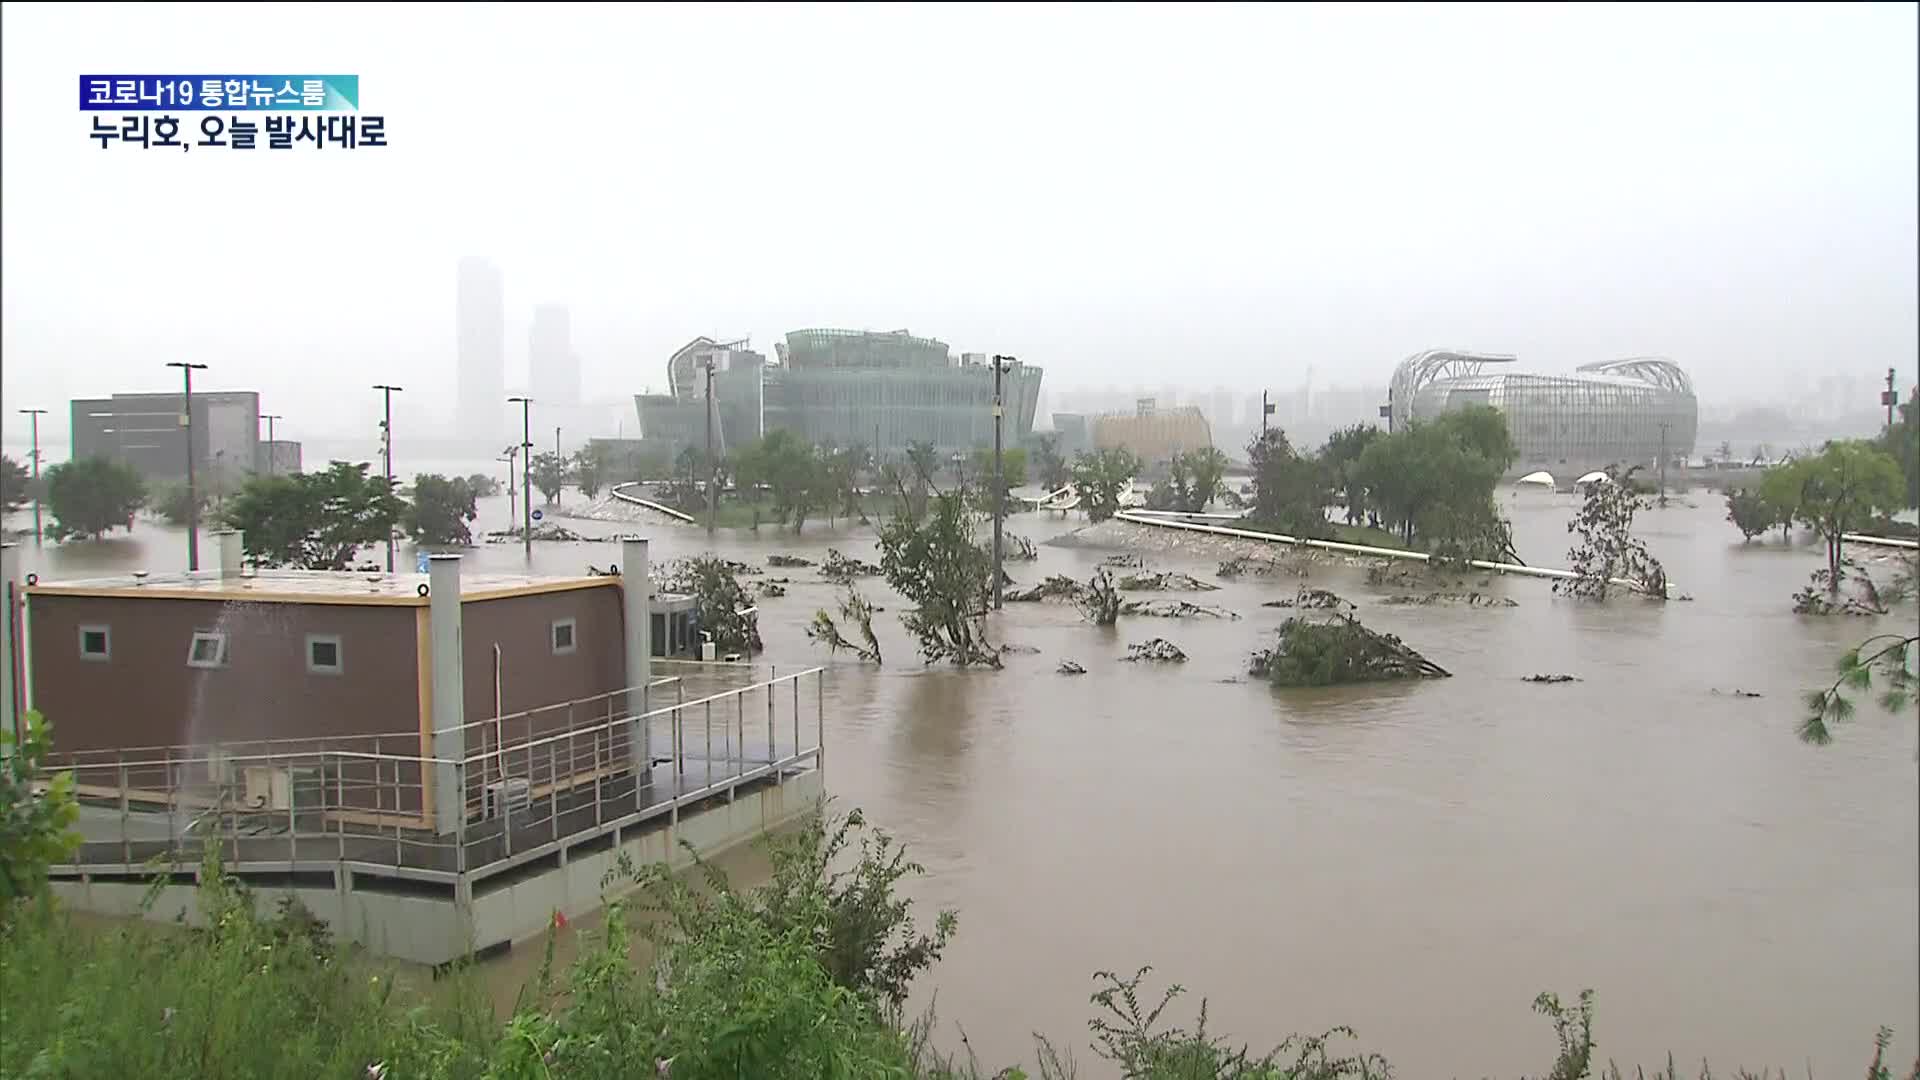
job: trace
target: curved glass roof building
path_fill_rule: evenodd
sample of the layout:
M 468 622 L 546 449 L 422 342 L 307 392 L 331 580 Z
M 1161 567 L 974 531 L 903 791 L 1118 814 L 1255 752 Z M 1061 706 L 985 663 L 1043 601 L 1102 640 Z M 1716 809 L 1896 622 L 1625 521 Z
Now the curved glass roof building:
M 1582 365 L 1571 374 L 1547 375 L 1508 370 L 1515 356 L 1429 349 L 1406 359 L 1396 368 L 1388 392 L 1391 429 L 1472 404 L 1493 406 L 1505 414 L 1517 452 L 1510 474 L 1547 470 L 1562 482 L 1596 469 L 1656 464 L 1664 451 L 1669 457 L 1690 454 L 1697 435 L 1697 402 L 1690 379 L 1674 362 L 1662 357 L 1640 357 Z

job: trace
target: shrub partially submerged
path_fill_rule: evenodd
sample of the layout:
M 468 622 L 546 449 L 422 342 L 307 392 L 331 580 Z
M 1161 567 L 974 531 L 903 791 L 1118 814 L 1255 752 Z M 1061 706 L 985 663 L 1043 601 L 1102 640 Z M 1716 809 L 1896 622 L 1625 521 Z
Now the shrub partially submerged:
M 1450 673 L 1404 644 L 1398 637 L 1369 630 L 1350 615 L 1336 611 L 1319 617 L 1299 616 L 1287 619 L 1278 630 L 1280 642 L 1273 648 L 1260 650 L 1251 657 L 1249 674 L 1269 680 L 1274 686 L 1322 686 L 1393 679 L 1450 677 Z

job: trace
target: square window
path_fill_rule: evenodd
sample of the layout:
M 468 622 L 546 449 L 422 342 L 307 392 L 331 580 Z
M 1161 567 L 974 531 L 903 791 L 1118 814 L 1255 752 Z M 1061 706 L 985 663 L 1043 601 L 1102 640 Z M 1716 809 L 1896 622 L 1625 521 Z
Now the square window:
M 556 655 L 572 654 L 576 647 L 576 621 L 573 617 L 554 621 L 551 626 L 551 650 Z
M 227 663 L 227 635 L 221 632 L 205 631 L 195 631 L 191 641 L 187 665 L 196 668 L 216 668 L 225 667 Z
M 306 635 L 306 653 L 307 669 L 310 673 L 327 674 L 341 674 L 342 668 L 341 641 L 339 635 Z
M 81 658 L 86 660 L 103 661 L 110 659 L 111 647 L 110 629 L 102 625 L 92 625 L 79 627 L 79 646 Z

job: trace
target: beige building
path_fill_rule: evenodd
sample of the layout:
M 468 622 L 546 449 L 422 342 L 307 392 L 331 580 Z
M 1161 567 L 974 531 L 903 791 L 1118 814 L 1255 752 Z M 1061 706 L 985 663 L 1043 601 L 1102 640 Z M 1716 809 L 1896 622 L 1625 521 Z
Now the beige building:
M 1141 398 L 1132 414 L 1117 413 L 1095 416 L 1091 423 L 1091 440 L 1096 450 L 1123 448 L 1129 450 L 1149 465 L 1165 462 L 1178 453 L 1214 446 L 1210 427 L 1201 410 L 1193 405 L 1160 410 L 1154 398 Z

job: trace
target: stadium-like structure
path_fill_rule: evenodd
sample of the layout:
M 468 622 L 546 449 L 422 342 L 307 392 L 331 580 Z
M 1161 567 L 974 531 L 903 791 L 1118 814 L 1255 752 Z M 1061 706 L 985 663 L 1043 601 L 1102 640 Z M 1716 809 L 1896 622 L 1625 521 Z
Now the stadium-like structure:
M 1472 404 L 1493 406 L 1505 414 L 1517 452 L 1510 475 L 1546 470 L 1563 483 L 1587 472 L 1612 466 L 1656 465 L 1663 453 L 1682 458 L 1693 450 L 1698 428 L 1697 402 L 1691 380 L 1675 363 L 1663 357 L 1639 357 L 1587 364 L 1564 376 L 1500 370 L 1516 362 L 1515 356 L 1435 349 L 1416 354 L 1397 366 L 1390 384 L 1387 411 L 1392 429 Z

